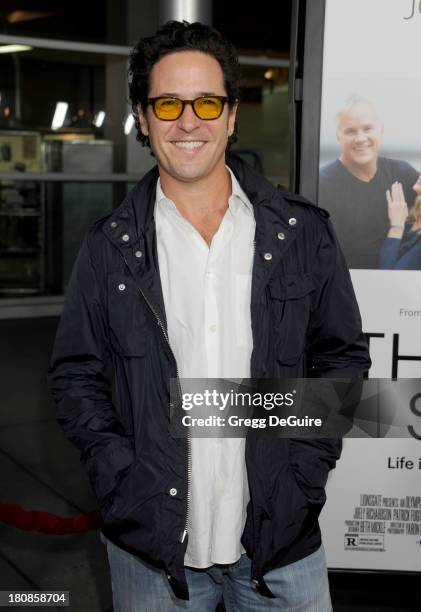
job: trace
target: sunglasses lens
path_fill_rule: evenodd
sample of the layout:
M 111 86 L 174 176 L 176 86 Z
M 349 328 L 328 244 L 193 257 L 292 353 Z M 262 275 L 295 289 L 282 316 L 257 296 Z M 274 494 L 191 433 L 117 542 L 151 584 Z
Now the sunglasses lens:
M 223 109 L 223 102 L 219 98 L 211 97 L 201 97 L 194 102 L 194 107 L 195 111 L 199 118 L 206 120 L 207 119 L 214 119 L 218 118 L 221 114 Z
M 180 100 L 173 98 L 167 98 L 163 97 L 158 99 L 154 102 L 154 109 L 156 114 L 159 119 L 166 120 L 173 120 L 177 119 L 180 115 L 182 110 L 182 103 Z

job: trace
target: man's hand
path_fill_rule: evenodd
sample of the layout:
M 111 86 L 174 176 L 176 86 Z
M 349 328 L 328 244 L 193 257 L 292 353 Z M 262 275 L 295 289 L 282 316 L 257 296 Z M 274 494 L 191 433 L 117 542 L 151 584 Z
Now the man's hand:
M 386 190 L 386 195 L 388 206 L 388 215 L 390 224 L 390 228 L 387 236 L 391 238 L 401 238 L 403 234 L 404 228 L 408 215 L 408 208 L 401 183 L 396 182 L 392 185 L 391 190 Z

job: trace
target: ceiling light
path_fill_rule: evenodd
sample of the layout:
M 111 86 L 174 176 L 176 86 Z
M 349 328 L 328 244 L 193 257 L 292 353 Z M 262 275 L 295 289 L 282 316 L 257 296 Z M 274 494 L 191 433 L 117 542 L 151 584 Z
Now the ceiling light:
M 15 44 L 11 44 L 9 45 L 1 45 L 0 48 L 0 53 L 13 53 L 33 50 L 33 47 L 26 45 Z
M 127 117 L 124 124 L 124 131 L 125 135 L 129 135 L 133 127 L 134 123 L 134 119 L 132 114 L 130 113 Z
M 99 111 L 95 117 L 93 123 L 95 127 L 100 128 L 102 125 L 105 119 L 106 113 L 103 111 Z
M 25 10 L 15 10 L 6 15 L 6 21 L 9 23 L 17 23 L 39 19 L 42 19 L 50 17 L 54 14 L 50 12 L 31 11 Z
M 67 102 L 57 102 L 55 111 L 51 126 L 51 130 L 57 130 L 63 126 L 67 112 L 69 106 Z
M 266 70 L 264 74 L 264 78 L 268 80 L 272 79 L 274 75 L 273 70 L 269 69 L 267 70 Z

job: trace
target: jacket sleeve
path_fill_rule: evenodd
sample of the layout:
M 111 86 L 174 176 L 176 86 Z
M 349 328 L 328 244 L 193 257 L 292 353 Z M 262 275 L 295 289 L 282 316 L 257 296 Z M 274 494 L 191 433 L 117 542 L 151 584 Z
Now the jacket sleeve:
M 398 261 L 399 255 L 399 251 L 401 244 L 401 239 L 395 238 L 386 237 L 383 241 L 380 251 L 379 260 L 379 269 L 394 269 Z
M 126 435 L 111 401 L 111 385 L 106 373 L 110 358 L 106 330 L 104 310 L 100 296 L 100 284 L 86 238 L 76 260 L 67 290 L 63 313 L 58 327 L 48 373 L 49 387 L 56 404 L 58 420 L 66 436 L 81 452 L 81 461 L 85 468 L 97 499 L 101 503 L 114 488 L 134 459 L 133 437 Z
M 362 329 L 361 319 L 348 268 L 329 219 L 325 219 L 314 259 L 313 276 L 316 288 L 313 294 L 312 310 L 307 331 L 306 353 L 307 363 L 307 376 L 314 378 L 328 378 L 349 379 L 360 378 L 371 365 L 367 344 Z M 324 488 L 326 484 L 329 471 L 334 468 L 342 449 L 342 439 L 292 439 L 290 447 L 291 463 L 298 483 L 309 499 L 314 502 L 323 502 L 325 498 Z
M 330 221 L 326 220 L 314 261 L 313 276 L 316 283 L 311 316 L 307 332 L 307 347 L 308 375 L 312 377 L 345 378 L 361 377 L 371 364 L 366 340 L 362 331 L 361 317 L 347 266 Z

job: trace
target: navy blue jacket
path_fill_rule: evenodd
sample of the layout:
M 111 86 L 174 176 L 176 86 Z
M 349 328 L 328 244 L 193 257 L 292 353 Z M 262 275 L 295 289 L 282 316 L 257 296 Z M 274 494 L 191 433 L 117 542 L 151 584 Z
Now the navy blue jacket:
M 413 230 L 407 229 L 404 233 L 402 239 L 386 237 L 383 242 L 379 258 L 379 269 L 410 270 L 421 270 L 421 232 L 418 230 Z
M 83 244 L 73 270 L 49 368 L 49 384 L 57 405 L 58 419 L 67 437 L 78 449 L 101 509 L 103 534 L 120 547 L 165 570 L 175 595 L 188 600 L 183 560 L 187 542 L 184 534 L 188 501 L 188 441 L 169 434 L 169 381 L 177 375 L 177 365 L 167 339 L 165 311 L 158 268 L 155 225 L 153 215 L 158 170 L 154 168 L 140 181 L 118 208 L 91 228 Z M 336 377 L 357 377 L 371 365 L 349 274 L 326 212 L 306 202 L 302 197 L 277 189 L 243 163 L 228 162 L 253 205 L 256 223 L 255 250 L 252 278 L 251 315 L 253 339 L 251 378 Z M 264 580 L 264 573 L 304 558 L 321 546 L 318 516 L 324 503 L 327 477 L 341 453 L 341 440 L 247 439 L 246 443 L 246 463 L 251 496 L 242 542 L 252 560 L 252 578 L 259 593 L 272 596 Z

